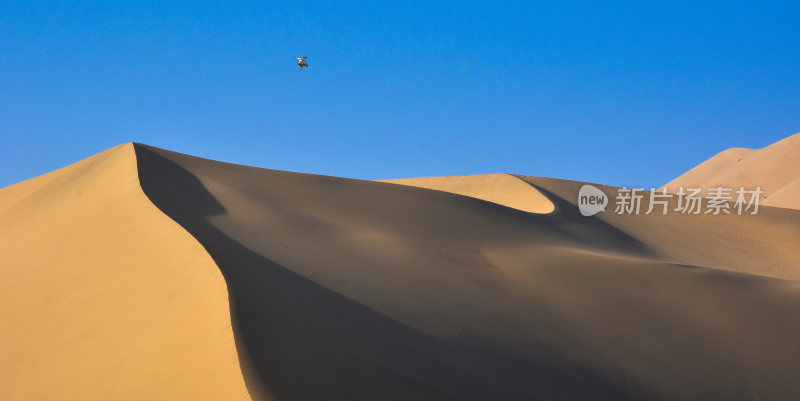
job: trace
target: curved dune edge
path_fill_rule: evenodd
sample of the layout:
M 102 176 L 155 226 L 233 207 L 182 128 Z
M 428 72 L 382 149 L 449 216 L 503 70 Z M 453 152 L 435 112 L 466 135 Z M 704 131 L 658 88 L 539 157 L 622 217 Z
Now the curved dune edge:
M 664 261 L 781 279 L 800 280 L 800 254 L 795 247 L 787 247 L 786 244 L 800 243 L 800 210 L 764 206 L 760 207 L 758 214 L 739 216 L 735 214 L 715 216 L 711 214 L 691 215 L 676 212 L 677 198 L 669 200 L 669 213 L 663 215 L 656 209 L 652 214 L 645 214 L 646 203 L 640 215 L 614 213 L 613 205 L 605 212 L 593 216 L 638 240 L 651 251 L 659 255 Z M 577 214 L 577 194 L 583 182 L 540 177 L 519 176 L 556 201 L 558 210 L 563 213 L 569 211 Z M 613 200 L 616 196 L 618 188 L 593 183 Z
M 0 333 L 0 400 L 250 400 L 239 364 L 232 330 L 226 285 L 219 270 L 202 246 L 176 223 L 159 211 L 141 191 L 133 146 L 129 142 L 48 174 L 0 190 Z
M 530 213 L 545 214 L 553 212 L 555 208 L 554 204 L 542 193 L 527 183 L 513 175 L 505 174 L 486 174 L 479 175 L 412 178 L 383 180 L 379 182 L 384 182 L 418 187 L 443 191 L 484 200 Z
M 523 177 L 557 205 L 555 214 L 524 213 L 510 208 L 449 193 L 406 186 L 263 169 L 219 162 L 136 144 L 142 187 L 156 205 L 202 242 L 225 276 L 231 297 L 233 322 L 247 379 L 263 385 L 279 400 L 507 400 L 553 399 L 574 400 L 697 400 L 796 399 L 800 387 L 792 373 L 800 369 L 800 349 L 796 344 L 800 324 L 792 317 L 800 304 L 798 281 L 748 274 L 758 266 L 728 265 L 743 257 L 757 264 L 760 256 L 746 252 L 757 235 L 768 251 L 798 236 L 797 211 L 769 210 L 750 219 L 645 218 L 625 216 L 581 217 L 573 205 L 580 183 Z M 731 252 L 736 258 L 710 257 L 707 269 L 663 260 L 669 253 L 689 261 L 716 252 Z M 661 240 L 672 242 L 685 237 L 678 247 L 653 249 Z M 776 255 L 764 263 L 781 262 L 796 270 L 797 265 Z M 696 249 L 676 253 L 694 242 Z M 762 235 L 775 227 L 774 236 Z
M 0 191 L 0 383 L 13 383 L 11 390 L 0 385 L 0 399 L 247 399 L 294 401 L 334 399 L 403 401 L 564 399 L 569 400 L 694 400 L 797 399 L 800 387 L 793 373 L 800 369 L 800 325 L 794 317 L 800 301 L 800 282 L 790 279 L 799 267 L 800 253 L 784 244 L 800 241 L 800 211 L 765 207 L 762 213 L 748 218 L 726 217 L 580 215 L 574 205 L 580 182 L 519 176 L 556 205 L 554 214 L 529 213 L 451 193 L 408 186 L 262 169 L 213 161 L 138 144 L 126 144 L 47 175 Z

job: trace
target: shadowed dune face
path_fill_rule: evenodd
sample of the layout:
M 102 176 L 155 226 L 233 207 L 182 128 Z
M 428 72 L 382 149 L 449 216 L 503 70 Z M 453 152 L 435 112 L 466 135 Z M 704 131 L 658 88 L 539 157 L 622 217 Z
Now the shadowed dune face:
M 266 170 L 213 162 L 137 144 L 136 149 L 141 186 L 155 205 L 191 233 L 214 259 L 227 282 L 239 355 L 251 394 L 261 398 L 293 401 L 328 399 L 508 400 L 663 399 L 686 400 L 795 399 L 800 393 L 794 374 L 800 367 L 799 324 L 794 317 L 800 301 L 796 282 L 723 270 L 725 258 L 709 258 L 717 265 L 701 268 L 672 263 L 679 256 L 699 259 L 698 252 L 672 255 L 635 221 L 580 217 L 570 202 L 570 189 L 543 181 L 529 181 L 554 205 L 551 214 L 534 214 L 463 196 L 405 186 Z M 744 270 L 753 266 L 736 266 L 728 270 Z
M 128 143 L 65 168 L 0 191 L 0 399 L 43 400 L 68 399 L 257 399 L 278 400 L 648 400 L 795 400 L 799 398 L 800 324 L 795 318 L 800 301 L 800 251 L 800 211 L 765 207 L 755 216 L 614 215 L 579 216 L 575 203 L 581 183 L 544 178 L 500 175 L 399 180 L 412 186 L 274 171 L 221 163 Z M 732 158 L 755 157 L 755 151 L 729 151 Z M 793 191 L 791 182 L 770 197 Z M 616 188 L 597 185 L 610 195 Z
M 647 207 L 646 200 L 641 215 L 620 215 L 613 212 L 614 207 L 610 206 L 606 213 L 598 213 L 595 217 L 636 239 L 664 260 L 680 264 L 693 265 L 784 279 L 800 279 L 800 250 L 788 244 L 800 244 L 800 211 L 771 207 L 761 207 L 757 215 L 685 215 L 675 210 L 677 200 L 673 198 L 669 202 L 667 215 L 662 215 L 660 207 L 647 216 L 644 212 Z M 547 178 L 519 176 L 554 199 L 561 199 L 559 208 L 577 215 L 577 194 L 583 183 L 579 182 Z M 594 184 L 610 197 L 613 206 L 617 188 Z
M 125 144 L 41 177 L 0 189 L 0 400 L 243 400 L 249 398 L 239 366 L 231 325 L 225 283 L 212 259 L 191 236 L 151 204 L 139 186 L 133 144 Z
M 764 192 L 762 200 L 763 205 L 787 208 L 800 209 L 800 132 L 794 135 L 761 149 L 734 148 L 723 151 L 690 170 L 666 185 L 671 192 L 676 192 L 679 187 L 698 187 L 707 188 L 720 186 L 738 188 L 742 186 L 749 188 L 761 187 Z
M 369 259 L 388 251 L 391 259 L 396 258 L 392 249 L 333 249 L 357 245 L 336 239 L 352 231 L 380 231 L 399 224 L 402 231 L 419 229 L 393 207 L 404 204 L 403 199 L 380 196 L 391 205 L 376 208 L 390 215 L 391 221 L 372 220 L 377 216 L 365 216 L 372 229 L 337 227 L 309 215 L 317 205 L 330 217 L 347 221 L 343 215 L 376 206 L 368 195 L 397 188 L 334 178 L 262 171 L 256 178 L 247 170 L 249 178 L 271 188 L 293 191 L 324 190 L 332 197 L 309 196 L 292 211 L 271 203 L 278 200 L 258 199 L 258 205 L 235 204 L 257 220 L 262 213 L 274 219 L 276 233 L 262 227 L 235 232 L 240 221 L 233 210 L 228 210 L 181 162 L 201 168 L 209 162 L 138 145 L 139 170 L 143 188 L 153 201 L 203 243 L 217 262 L 228 283 L 237 340 L 250 391 L 266 399 L 295 400 L 372 400 L 377 399 L 416 400 L 523 400 L 554 396 L 566 399 L 629 399 L 643 396 L 634 385 L 616 382 L 614 378 L 570 360 L 569 356 L 531 339 L 518 339 L 510 346 L 471 340 L 467 319 L 490 319 L 478 304 L 464 304 L 466 292 L 499 293 L 502 289 L 482 272 L 471 245 L 449 244 L 450 252 L 428 243 L 430 250 L 420 249 L 430 260 L 384 261 L 394 273 L 383 278 L 370 271 L 381 269 L 380 261 Z M 290 225 L 300 225 L 301 232 L 285 231 L 278 248 L 293 247 L 291 253 L 303 253 L 330 246 L 315 257 L 328 255 L 328 266 L 318 259 L 313 266 L 291 261 L 297 272 L 242 244 L 239 235 L 265 237 L 281 234 Z M 429 282 L 445 268 L 462 270 L 442 279 L 455 281 L 453 287 L 434 285 L 446 293 L 424 293 L 412 282 L 418 278 Z M 447 322 L 446 327 L 433 327 L 442 316 L 424 311 L 448 306 L 461 311 L 463 322 Z M 415 211 L 433 213 L 419 206 L 428 192 L 402 190 L 398 193 L 419 197 Z M 377 309 L 377 305 L 387 307 L 422 327 L 415 327 Z M 236 174 L 241 167 L 213 163 L 212 172 Z M 335 186 L 354 185 L 355 192 L 337 200 Z M 433 236 L 445 236 L 451 230 L 434 221 L 421 230 L 440 229 Z M 455 293 L 457 305 L 437 305 L 433 298 L 422 302 L 417 297 L 437 298 L 441 302 Z M 513 330 L 514 321 L 500 322 L 492 335 L 502 335 L 503 330 Z M 221 229 L 215 224 L 220 216 L 229 216 L 234 224 Z M 375 246 L 396 246 L 395 242 L 380 238 Z M 291 221 L 282 222 L 274 214 L 283 211 Z M 265 197 L 295 196 L 263 191 Z M 383 297 L 374 290 L 391 291 L 391 297 Z M 344 294 L 327 287 L 339 283 Z M 523 216 L 503 207 L 500 212 Z M 255 215 L 252 206 L 266 209 Z M 235 196 L 253 197 L 253 193 L 229 195 Z M 344 211 L 330 215 L 344 204 Z M 225 181 L 237 187 L 242 182 Z M 336 204 L 321 207 L 327 200 Z M 524 348 L 526 356 L 515 353 Z M 467 200 L 467 209 L 476 206 Z M 564 381 L 581 384 L 567 386 Z M 412 273 L 419 277 L 402 277 Z

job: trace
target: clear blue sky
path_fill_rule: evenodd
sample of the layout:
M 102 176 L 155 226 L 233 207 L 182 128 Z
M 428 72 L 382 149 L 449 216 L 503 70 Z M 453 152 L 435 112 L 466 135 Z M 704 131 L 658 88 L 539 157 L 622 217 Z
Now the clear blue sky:
M 368 179 L 505 172 L 632 186 L 659 186 L 728 146 L 761 147 L 800 131 L 800 4 L 796 2 L 572 2 L 391 2 L 282 1 L 273 3 L 149 1 L 4 1 L 0 5 L 0 187 L 51 171 L 121 143 L 134 141 L 219 160 L 270 168 Z M 308 69 L 298 70 L 294 56 L 308 56 Z

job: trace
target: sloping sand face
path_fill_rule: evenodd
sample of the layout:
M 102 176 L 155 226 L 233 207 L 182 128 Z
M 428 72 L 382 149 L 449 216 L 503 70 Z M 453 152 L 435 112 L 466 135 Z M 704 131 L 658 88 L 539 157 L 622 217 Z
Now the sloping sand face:
M 723 151 L 680 176 L 665 186 L 672 192 L 676 192 L 680 186 L 709 188 L 719 186 L 737 188 L 744 186 L 751 189 L 760 186 L 764 192 L 761 204 L 778 207 L 800 209 L 800 133 L 799 133 L 761 149 L 734 148 Z
M 655 207 L 653 213 L 647 214 L 649 195 L 645 195 L 640 215 L 614 213 L 614 204 L 618 188 L 596 184 L 591 184 L 603 191 L 610 199 L 610 205 L 604 213 L 596 214 L 596 218 L 638 240 L 663 260 L 681 264 L 707 267 L 761 276 L 795 280 L 800 279 L 800 252 L 798 248 L 788 244 L 800 244 L 800 211 L 773 207 L 761 207 L 755 216 L 746 211 L 743 215 L 713 215 L 709 214 L 691 215 L 676 211 L 677 198 L 670 199 L 665 216 L 661 207 Z M 557 201 L 562 219 L 567 215 L 577 215 L 578 190 L 586 183 L 559 179 L 519 176 L 524 180 Z
M 249 388 L 282 400 L 528 400 L 532 399 L 599 400 L 695 400 L 798 399 L 800 390 L 795 373 L 800 370 L 800 323 L 795 318 L 800 302 L 798 283 L 758 267 L 758 261 L 736 262 L 720 255 L 702 256 L 749 246 L 750 235 L 728 234 L 725 230 L 747 228 L 746 223 L 709 224 L 714 228 L 693 234 L 707 220 L 671 235 L 671 229 L 692 220 L 664 223 L 654 232 L 636 218 L 581 217 L 569 199 L 577 199 L 576 182 L 526 180 L 555 206 L 548 214 L 528 213 L 470 197 L 402 185 L 282 172 L 220 163 L 137 144 L 136 149 L 141 186 L 156 206 L 190 232 L 215 260 L 228 285 L 238 349 Z M 754 224 L 760 233 L 774 225 L 778 233 L 763 240 L 771 250 L 796 238 L 795 215 L 778 210 Z M 792 274 L 798 266 L 775 255 L 767 263 L 778 261 Z M 681 259 L 710 262 L 705 267 L 687 266 Z M 678 247 L 660 244 L 687 236 Z M 796 249 L 780 255 L 795 259 Z M 754 258 L 743 249 L 737 257 Z M 693 249 L 679 253 L 693 241 Z
M 0 400 L 249 400 L 238 362 L 229 315 L 228 295 L 222 275 L 207 253 L 191 236 L 161 212 L 144 196 L 139 185 L 133 144 L 122 145 L 52 173 L 0 190 Z
M 427 179 L 410 186 L 283 172 L 222 163 L 128 143 L 58 171 L 0 190 L 0 400 L 180 399 L 379 400 L 797 400 L 800 395 L 796 374 L 800 369 L 800 324 L 795 317 L 800 306 L 800 253 L 792 244 L 800 243 L 800 211 L 766 207 L 756 216 L 617 215 L 605 212 L 590 218 L 580 216 L 575 205 L 581 182 L 507 175 Z M 597 185 L 611 196 L 616 188 Z
M 551 213 L 554 209 L 554 204 L 540 192 L 529 184 L 515 176 L 507 174 L 487 174 L 483 175 L 415 178 L 385 180 L 381 182 L 393 183 L 443 191 L 473 197 L 531 213 Z

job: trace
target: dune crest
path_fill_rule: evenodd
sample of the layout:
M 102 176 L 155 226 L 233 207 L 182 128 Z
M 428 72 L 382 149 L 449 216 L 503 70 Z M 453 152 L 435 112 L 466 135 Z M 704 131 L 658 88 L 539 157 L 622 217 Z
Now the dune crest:
M 616 215 L 611 210 L 584 218 L 576 207 L 581 182 L 537 177 L 496 175 L 421 180 L 431 188 L 280 171 L 224 163 L 139 144 L 125 144 L 56 172 L 0 190 L 0 381 L 1 399 L 136 399 L 195 400 L 243 399 L 293 401 L 344 400 L 426 401 L 629 400 L 734 400 L 799 398 L 800 324 L 794 317 L 800 305 L 800 252 L 790 245 L 800 241 L 800 211 L 770 207 L 753 216 Z M 611 198 L 617 188 L 594 184 Z M 533 204 L 537 213 L 522 211 Z
M 248 385 L 262 386 L 279 400 L 528 400 L 532 399 L 597 400 L 711 400 L 779 399 L 800 394 L 800 386 L 791 373 L 800 369 L 800 325 L 792 317 L 800 304 L 797 275 L 797 251 L 784 245 L 800 235 L 800 212 L 773 208 L 752 218 L 697 219 L 632 216 L 581 217 L 574 204 L 581 183 L 520 176 L 554 204 L 554 213 L 529 213 L 451 193 L 404 185 L 278 171 L 223 163 L 137 144 L 141 185 L 152 201 L 202 243 L 225 276 L 231 296 L 234 328 Z M 752 255 L 747 248 L 754 239 L 759 241 Z M 763 267 L 757 257 L 770 257 Z
M 720 186 L 738 189 L 741 185 L 750 189 L 759 186 L 764 191 L 760 204 L 778 207 L 800 209 L 800 132 L 782 140 L 760 149 L 732 148 L 719 153 L 665 185 L 672 192 L 676 192 L 679 187 L 697 187 L 708 188 Z
M 227 290 L 218 268 L 202 247 L 191 236 L 162 213 L 146 198 L 139 185 L 133 144 L 124 144 L 43 176 L 0 189 L 0 369 L 0 400 L 250 400 L 239 366 L 230 320 Z
M 484 200 L 531 213 L 540 213 L 544 214 L 553 212 L 555 208 L 554 204 L 544 195 L 524 181 L 510 174 L 488 174 L 482 175 L 413 178 L 381 180 L 383 182 L 412 186 L 449 192 Z

